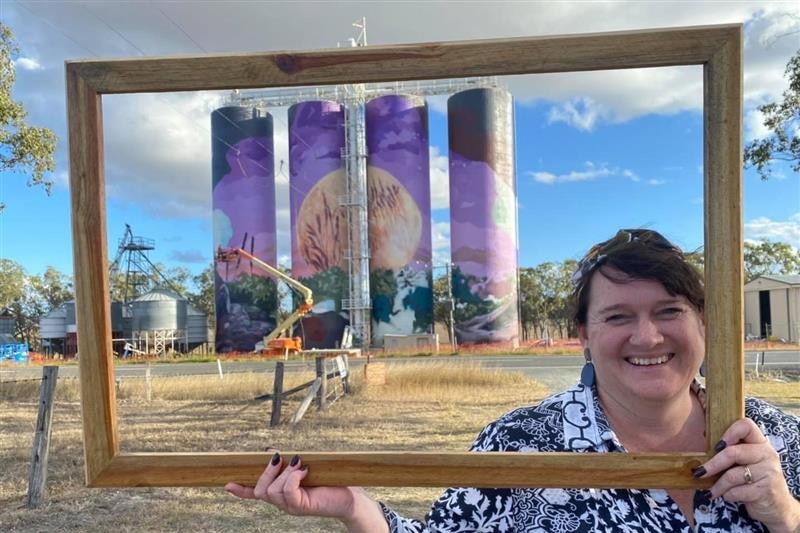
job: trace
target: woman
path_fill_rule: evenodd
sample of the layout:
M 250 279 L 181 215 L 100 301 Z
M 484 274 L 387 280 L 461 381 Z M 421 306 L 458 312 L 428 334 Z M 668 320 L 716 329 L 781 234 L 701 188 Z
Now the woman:
M 682 251 L 652 230 L 623 230 L 611 239 L 594 246 L 580 262 L 573 278 L 574 317 L 587 361 L 581 376 L 581 383 L 536 405 L 513 410 L 485 428 L 471 449 L 479 451 L 666 452 L 705 452 L 704 391 L 695 379 L 704 356 L 703 289 L 700 275 L 687 261 Z M 731 425 L 715 448 L 717 454 L 692 472 L 698 478 L 722 474 L 710 490 L 485 489 L 451 488 L 434 504 L 424 523 L 401 517 L 359 489 L 340 487 L 300 488 L 307 470 L 296 456 L 284 470 L 281 456 L 276 453 L 254 488 L 230 484 L 225 488 L 238 497 L 262 499 L 291 514 L 328 516 L 340 519 L 350 532 L 560 532 L 621 531 L 642 532 L 675 531 L 800 532 L 800 420 L 756 399 L 746 399 L 745 417 Z

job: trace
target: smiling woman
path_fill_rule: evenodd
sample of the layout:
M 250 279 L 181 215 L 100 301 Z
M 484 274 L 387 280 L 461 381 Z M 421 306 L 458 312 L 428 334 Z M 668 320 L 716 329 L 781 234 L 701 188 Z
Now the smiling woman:
M 626 452 L 702 452 L 705 448 L 706 409 L 705 390 L 696 379 L 704 355 L 703 288 L 700 274 L 687 260 L 682 251 L 653 230 L 622 230 L 614 237 L 593 247 L 578 265 L 573 285 L 574 317 L 591 371 L 582 373 L 582 382 L 533 406 L 516 409 L 484 428 L 472 447 L 472 451 L 561 452 L 616 454 Z M 696 479 L 720 475 L 709 491 L 688 489 L 494 488 L 451 488 L 434 504 L 424 523 L 402 517 L 386 506 L 373 501 L 360 490 L 337 487 L 304 489 L 299 484 L 309 471 L 297 454 L 282 472 L 283 460 L 277 452 L 253 489 L 232 483 L 225 488 L 238 497 L 262 499 L 292 514 L 313 514 L 340 518 L 351 532 L 390 533 L 518 531 L 522 532 L 623 530 L 634 532 L 706 530 L 757 532 L 765 530 L 794 532 L 800 528 L 800 420 L 760 400 L 750 398 L 745 403 L 745 417 L 732 424 L 715 447 L 715 455 L 692 472 Z

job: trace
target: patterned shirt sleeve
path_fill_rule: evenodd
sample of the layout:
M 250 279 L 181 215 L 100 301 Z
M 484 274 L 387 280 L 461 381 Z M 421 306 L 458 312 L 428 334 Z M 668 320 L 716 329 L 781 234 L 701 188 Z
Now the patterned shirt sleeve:
M 781 466 L 789 488 L 794 497 L 800 500 L 800 418 L 783 412 L 776 407 L 762 400 L 754 398 L 747 398 L 745 404 L 745 415 L 756 423 L 778 453 L 781 462 Z

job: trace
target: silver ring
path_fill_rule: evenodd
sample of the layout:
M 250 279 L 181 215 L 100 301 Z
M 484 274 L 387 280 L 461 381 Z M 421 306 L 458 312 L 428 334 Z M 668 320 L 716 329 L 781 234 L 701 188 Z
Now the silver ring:
M 745 465 L 744 468 L 744 480 L 746 484 L 752 484 L 753 482 L 753 477 L 750 469 L 749 466 Z

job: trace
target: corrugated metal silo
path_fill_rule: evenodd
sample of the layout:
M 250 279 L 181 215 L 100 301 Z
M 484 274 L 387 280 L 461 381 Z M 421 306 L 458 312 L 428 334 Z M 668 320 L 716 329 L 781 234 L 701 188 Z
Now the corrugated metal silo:
M 517 263 L 516 185 L 515 181 L 512 96 L 506 91 L 494 88 L 462 91 L 449 98 L 448 107 L 450 203 L 451 223 L 451 254 L 453 265 L 453 293 L 456 304 L 455 317 L 456 335 L 459 343 L 504 342 L 517 343 L 519 339 Z
M 67 309 L 68 303 L 65 303 L 60 306 L 52 310 L 46 315 L 39 320 L 40 336 L 43 339 L 64 339 L 67 335 L 66 323 L 67 315 Z
M 132 325 L 134 331 L 186 330 L 187 321 L 187 301 L 173 292 L 163 289 L 155 289 L 138 297 L 131 303 L 133 315 Z
M 117 332 L 123 331 L 124 327 L 123 316 L 123 303 L 116 301 L 111 301 L 111 317 L 112 331 Z
M 204 343 L 208 341 L 208 326 L 207 315 L 190 304 L 187 304 L 187 316 L 186 329 L 187 341 L 190 346 L 195 346 Z
M 368 211 L 370 252 L 370 292 L 372 303 L 372 338 L 375 345 L 381 346 L 384 334 L 410 335 L 416 333 L 430 333 L 433 323 L 430 176 L 429 165 L 429 141 L 427 107 L 422 97 L 399 95 L 387 95 L 369 101 L 366 105 L 366 118 Z
M 63 304 L 66 310 L 65 319 L 65 324 L 67 327 L 76 325 L 76 314 L 75 301 L 71 299 Z

